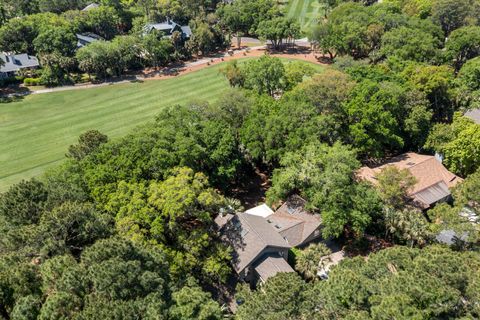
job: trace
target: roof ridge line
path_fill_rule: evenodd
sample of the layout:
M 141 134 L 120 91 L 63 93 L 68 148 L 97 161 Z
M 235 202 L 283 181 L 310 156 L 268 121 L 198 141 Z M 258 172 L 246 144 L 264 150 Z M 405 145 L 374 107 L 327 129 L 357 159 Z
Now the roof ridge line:
M 268 243 L 261 233 L 257 231 L 254 225 L 252 225 L 248 219 L 247 217 L 245 220 L 246 222 L 249 226 L 250 230 L 252 230 L 262 241 L 264 245 L 264 248 L 268 246 Z M 251 215 L 245 212 L 242 214 L 253 216 L 255 215 Z M 268 224 L 267 221 L 266 223 Z

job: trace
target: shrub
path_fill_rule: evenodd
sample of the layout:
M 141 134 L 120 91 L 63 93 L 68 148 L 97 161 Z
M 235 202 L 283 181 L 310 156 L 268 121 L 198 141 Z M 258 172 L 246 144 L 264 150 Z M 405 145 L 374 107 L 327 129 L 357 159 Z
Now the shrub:
M 23 80 L 23 84 L 26 86 L 36 86 L 40 85 L 40 79 L 38 78 L 26 78 Z
M 22 82 L 23 78 L 17 77 L 10 77 L 6 78 L 0 79 L 0 87 L 5 87 L 13 84 L 17 84 Z
M 298 255 L 302 254 L 301 253 L 301 250 L 297 248 L 291 248 L 288 252 L 288 263 L 293 267 L 295 266 Z

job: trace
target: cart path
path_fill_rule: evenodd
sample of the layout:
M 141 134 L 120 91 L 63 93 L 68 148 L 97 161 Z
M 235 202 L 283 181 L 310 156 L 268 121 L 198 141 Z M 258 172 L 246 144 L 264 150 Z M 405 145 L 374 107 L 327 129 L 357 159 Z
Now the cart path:
M 33 90 L 25 94 L 39 94 L 72 90 L 79 90 L 132 82 L 133 81 L 144 81 L 170 79 L 183 75 L 201 70 L 208 67 L 225 62 L 246 58 L 260 57 L 266 54 L 270 54 L 271 56 L 289 59 L 299 60 L 322 65 L 327 65 L 319 61 L 319 56 L 308 49 L 301 53 L 268 53 L 265 46 L 261 46 L 234 51 L 233 55 L 226 53 L 207 58 L 203 58 L 199 60 L 188 62 L 177 67 L 172 66 L 159 70 L 147 69 L 140 73 L 134 75 L 126 76 L 126 80 L 109 81 L 97 84 L 88 84 L 58 87 L 45 89 Z

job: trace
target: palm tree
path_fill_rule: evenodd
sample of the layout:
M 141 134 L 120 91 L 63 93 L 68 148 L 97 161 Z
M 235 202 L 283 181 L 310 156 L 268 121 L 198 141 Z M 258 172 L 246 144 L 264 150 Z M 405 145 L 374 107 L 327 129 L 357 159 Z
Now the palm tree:
M 318 271 L 320 267 L 325 267 L 327 260 L 322 258 L 330 254 L 331 252 L 329 248 L 325 244 L 321 243 L 317 243 L 311 244 L 306 248 L 302 250 L 296 258 L 295 269 L 303 275 L 306 280 L 316 280 Z
M 412 247 L 416 244 L 423 245 L 432 237 L 427 221 L 420 211 L 413 208 L 409 208 L 402 210 L 397 210 L 390 208 L 386 208 L 384 212 L 384 217 L 386 232 L 389 234 L 392 241 L 397 238 L 406 242 Z

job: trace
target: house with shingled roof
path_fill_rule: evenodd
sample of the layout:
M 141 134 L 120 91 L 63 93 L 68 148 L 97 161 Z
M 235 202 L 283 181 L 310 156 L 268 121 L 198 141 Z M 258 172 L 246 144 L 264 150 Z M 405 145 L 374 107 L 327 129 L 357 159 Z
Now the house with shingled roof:
M 0 53 L 0 60 L 4 63 L 0 63 L 0 79 L 15 76 L 20 70 L 29 69 L 36 69 L 40 65 L 38 60 L 35 56 L 31 56 L 25 53 L 23 54 L 16 54 Z
M 77 40 L 77 49 L 83 48 L 84 47 L 94 42 L 105 40 L 101 37 L 93 33 L 84 33 L 80 34 L 76 34 Z
M 293 195 L 276 210 L 273 214 L 266 217 L 267 221 L 283 236 L 292 247 L 302 247 L 321 236 L 321 220 L 320 215 L 308 213 L 305 209 L 306 201 L 297 195 Z
M 384 164 L 374 167 L 362 167 L 357 174 L 359 178 L 370 182 L 375 185 L 378 182 L 376 177 L 386 166 L 394 166 L 401 170 L 406 168 L 416 179 L 416 183 L 411 191 L 409 195 L 412 199 L 414 203 L 424 210 L 429 209 L 437 203 L 449 200 L 451 197 L 450 189 L 464 180 L 451 172 L 443 166 L 440 160 L 433 156 L 417 154 L 418 153 L 406 153 L 387 160 Z
M 263 282 L 281 272 L 295 272 L 287 262 L 289 248 L 303 246 L 315 239 L 320 237 L 321 220 L 319 215 L 314 215 L 305 211 L 305 200 L 297 196 L 288 199 L 278 210 L 274 211 L 264 204 L 235 215 L 219 215 L 215 220 L 224 242 L 230 245 L 233 250 L 232 265 L 240 279 L 252 283 Z
M 150 23 L 144 26 L 143 33 L 145 35 L 155 31 L 161 34 L 167 38 L 171 38 L 174 32 L 179 32 L 182 36 L 183 39 L 188 39 L 192 36 L 192 32 L 191 28 L 187 25 L 182 26 L 176 23 L 170 19 L 166 19 L 166 21 L 159 23 Z

